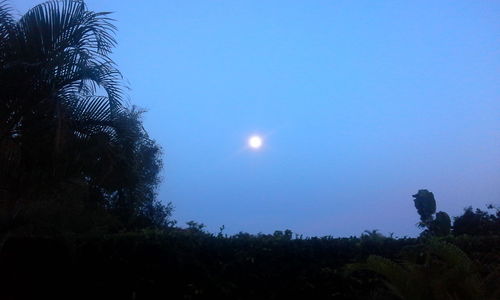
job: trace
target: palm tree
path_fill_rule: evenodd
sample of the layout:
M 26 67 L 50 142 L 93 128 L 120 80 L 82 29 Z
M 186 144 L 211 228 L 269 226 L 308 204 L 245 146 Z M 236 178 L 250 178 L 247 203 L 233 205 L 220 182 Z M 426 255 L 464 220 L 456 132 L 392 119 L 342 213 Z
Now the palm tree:
M 116 43 L 114 37 L 115 28 L 107 12 L 98 13 L 89 11 L 82 0 L 47 1 L 34 7 L 19 19 L 14 18 L 12 10 L 5 1 L 0 1 L 0 205 L 3 215 L 3 231 L 8 231 L 16 222 L 16 217 L 31 203 L 45 199 L 62 201 L 70 195 L 89 193 L 88 182 L 99 183 L 112 171 L 115 152 L 111 143 L 119 138 L 116 120 L 122 109 L 122 76 L 109 56 Z

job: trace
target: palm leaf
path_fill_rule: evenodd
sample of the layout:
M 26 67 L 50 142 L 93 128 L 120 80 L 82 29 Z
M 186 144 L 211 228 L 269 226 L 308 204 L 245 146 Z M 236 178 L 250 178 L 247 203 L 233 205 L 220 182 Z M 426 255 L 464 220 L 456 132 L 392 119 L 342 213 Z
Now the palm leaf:
M 12 32 L 15 22 L 11 12 L 12 12 L 12 8 L 8 5 L 7 1 L 0 1 L 0 49 L 1 47 L 4 42 Z
M 44 156 L 54 151 L 58 155 L 78 139 L 78 143 L 90 143 L 90 139 L 100 135 L 107 141 L 117 140 L 117 122 L 122 106 L 122 76 L 109 56 L 116 43 L 114 37 L 115 27 L 107 12 L 99 13 L 88 11 L 83 1 L 75 0 L 45 2 L 31 9 L 17 21 L 12 18 L 10 9 L 4 1 L 0 2 L 0 35 L 3 37 L 0 42 L 0 88 L 3 92 L 0 96 L 0 138 L 1 166 L 10 166 L 5 173 L 14 183 L 18 158 L 29 159 L 20 154 L 19 147 L 31 144 L 40 152 L 38 159 L 35 153 L 29 153 L 34 161 L 48 161 Z M 103 155 L 112 156 L 107 145 Z M 53 165 L 51 175 L 59 167 Z M 75 158 L 85 155 L 75 153 Z

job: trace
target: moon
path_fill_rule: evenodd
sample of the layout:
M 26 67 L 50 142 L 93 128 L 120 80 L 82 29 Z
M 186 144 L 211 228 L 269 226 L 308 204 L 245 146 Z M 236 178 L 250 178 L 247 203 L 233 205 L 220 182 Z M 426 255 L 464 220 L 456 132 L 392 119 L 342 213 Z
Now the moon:
M 252 135 L 248 140 L 248 146 L 251 148 L 256 150 L 262 147 L 263 143 L 263 138 L 257 135 Z

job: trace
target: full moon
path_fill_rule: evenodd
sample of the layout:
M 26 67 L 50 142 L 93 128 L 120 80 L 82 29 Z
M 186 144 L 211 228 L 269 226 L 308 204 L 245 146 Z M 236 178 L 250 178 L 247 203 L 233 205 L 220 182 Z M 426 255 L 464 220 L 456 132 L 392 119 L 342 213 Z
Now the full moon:
M 256 135 L 252 136 L 248 139 L 248 145 L 253 149 L 258 149 L 262 147 L 263 141 L 261 137 Z

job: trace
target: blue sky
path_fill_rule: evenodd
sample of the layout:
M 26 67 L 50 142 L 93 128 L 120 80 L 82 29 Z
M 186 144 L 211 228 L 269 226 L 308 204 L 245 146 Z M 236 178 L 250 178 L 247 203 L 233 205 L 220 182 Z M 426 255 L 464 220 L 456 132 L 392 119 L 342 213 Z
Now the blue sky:
M 164 150 L 164 172 L 159 197 L 176 205 L 174 216 L 180 224 L 193 220 L 204 223 L 212 233 L 225 224 L 227 234 L 242 231 L 253 233 L 287 229 L 306 235 L 359 235 L 364 229 L 377 229 L 400 236 L 417 234 L 418 217 L 411 195 L 424 187 L 436 195 L 438 209 L 457 216 L 468 205 L 483 208 L 488 203 L 500 204 L 500 1 L 148 1 L 88 0 L 90 10 L 115 12 L 118 46 L 113 57 L 129 83 L 131 103 L 147 109 L 144 126 Z M 251 151 L 245 147 L 246 138 L 255 132 L 264 136 L 265 144 L 261 151 Z M 40 1 L 14 0 L 12 4 L 21 14 Z

